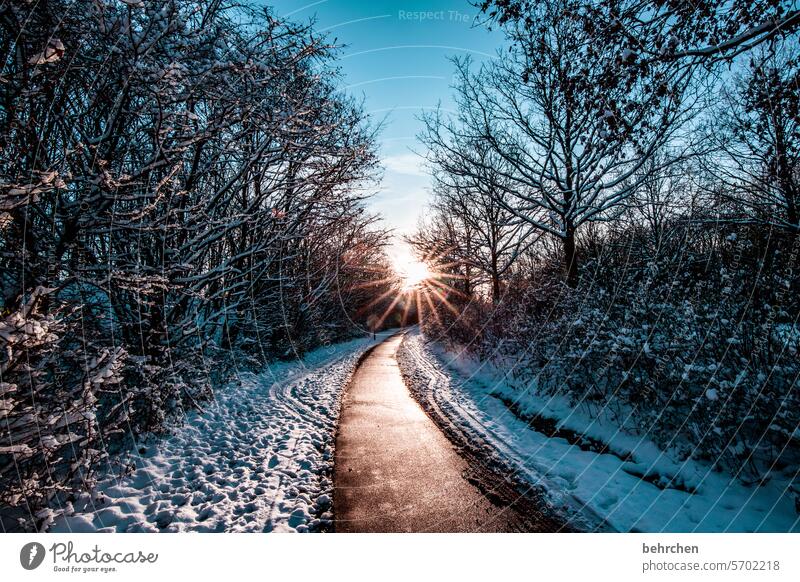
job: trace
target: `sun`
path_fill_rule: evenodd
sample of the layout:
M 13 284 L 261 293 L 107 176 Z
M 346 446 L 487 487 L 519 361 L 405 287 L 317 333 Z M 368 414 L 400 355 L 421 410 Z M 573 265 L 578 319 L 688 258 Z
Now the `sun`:
M 433 274 L 428 265 L 424 262 L 417 259 L 412 252 L 404 248 L 392 254 L 392 262 L 396 273 L 400 281 L 402 291 L 409 291 L 418 287 L 427 280 L 432 278 Z
M 402 289 L 406 291 L 413 289 L 432 277 L 432 273 L 426 263 L 416 260 L 412 260 L 402 265 L 398 265 L 399 276 L 401 277 Z
M 401 326 L 406 326 L 409 321 L 420 323 L 423 314 L 432 316 L 438 323 L 442 324 L 437 309 L 437 303 L 458 317 L 461 313 L 449 300 L 454 296 L 470 299 L 447 282 L 460 276 L 446 270 L 459 263 L 444 263 L 441 256 L 426 256 L 424 260 L 420 260 L 410 245 L 401 241 L 390 246 L 386 251 L 392 271 L 379 281 L 380 284 L 392 283 L 388 288 L 359 310 L 359 314 L 364 314 L 372 310 L 376 312 L 370 315 L 372 322 L 368 324 L 369 330 L 380 329 L 387 318 L 397 308 L 403 312 L 399 321 Z M 356 286 L 372 286 L 376 282 L 368 282 Z M 376 315 L 382 309 L 381 316 Z

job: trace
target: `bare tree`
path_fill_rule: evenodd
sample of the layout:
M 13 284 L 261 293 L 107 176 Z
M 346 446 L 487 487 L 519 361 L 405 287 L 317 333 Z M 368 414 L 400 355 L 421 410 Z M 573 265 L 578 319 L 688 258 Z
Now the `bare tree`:
M 421 220 L 414 234 L 405 238 L 406 242 L 412 246 L 421 259 L 434 265 L 437 273 L 450 279 L 448 283 L 450 288 L 460 294 L 461 298 L 471 299 L 480 281 L 474 267 L 478 241 L 478 234 L 472 222 L 466 219 L 463 214 L 452 212 L 439 204 L 431 215 Z
M 566 280 L 571 287 L 578 283 L 579 265 L 576 248 L 576 232 L 583 223 L 608 219 L 639 187 L 640 171 L 655 153 L 676 139 L 677 132 L 693 113 L 686 96 L 691 84 L 691 71 L 685 70 L 663 79 L 664 92 L 652 97 L 637 84 L 613 90 L 597 87 L 590 90 L 578 84 L 578 77 L 595 75 L 606 66 L 605 60 L 586 53 L 588 40 L 577 23 L 561 18 L 564 1 L 548 2 L 547 25 L 536 29 L 539 36 L 529 38 L 524 49 L 515 48 L 501 60 L 481 67 L 473 74 L 468 59 L 457 61 L 457 117 L 446 119 L 439 113 L 427 115 L 425 140 L 431 147 L 430 162 L 448 173 L 477 180 L 486 180 L 475 168 L 486 168 L 479 149 L 468 147 L 474 143 L 483 143 L 502 164 L 497 202 L 520 219 L 562 241 Z M 665 165 L 675 162 L 688 146 L 664 161 Z M 603 104 L 602 115 L 597 115 L 597 100 Z M 588 93 L 595 99 L 587 106 Z
M 723 0 L 706 0 L 687 2 L 624 0 L 589 2 L 585 0 L 572 0 L 563 4 L 563 17 L 576 21 L 598 47 L 617 55 L 629 75 L 649 77 L 654 73 L 653 63 L 672 63 L 680 67 L 700 63 L 708 67 L 719 61 L 730 62 L 739 55 L 772 40 L 795 34 L 800 26 L 800 11 L 795 0 L 752 0 L 748 2 L 730 2 Z M 477 4 L 490 21 L 503 25 L 518 25 L 522 34 L 528 34 L 539 26 L 543 10 L 542 3 L 534 0 L 481 0 Z M 613 79 L 622 81 L 623 77 L 612 75 Z
M 376 173 L 375 131 L 358 104 L 342 96 L 332 62 L 337 52 L 308 26 L 275 18 L 268 9 L 234 1 L 160 0 L 127 3 L 86 0 L 55 0 L 0 3 L 0 49 L 3 59 L 0 111 L 0 283 L 4 310 L 0 326 L 0 419 L 0 500 L 30 528 L 42 523 L 36 512 L 76 488 L 87 488 L 109 442 L 125 445 L 130 432 L 162 430 L 186 407 L 199 406 L 234 364 L 254 364 L 304 351 L 354 333 L 363 293 L 347 291 L 366 268 L 387 273 L 380 254 L 385 233 L 363 209 L 364 192 Z M 350 249 L 374 248 L 365 258 L 376 265 L 344 259 Z
M 453 250 L 460 256 L 459 260 L 466 265 L 470 265 L 482 274 L 488 284 L 493 302 L 497 303 L 501 300 L 503 280 L 515 264 L 520 255 L 537 239 L 526 221 L 521 220 L 508 210 L 508 188 L 499 183 L 506 180 L 502 174 L 503 162 L 497 158 L 490 160 L 492 153 L 484 144 L 471 144 L 471 149 L 479 153 L 482 165 L 473 167 L 471 172 L 455 175 L 434 167 L 434 199 L 433 208 L 441 217 L 450 216 L 464 224 L 462 231 L 470 237 L 461 243 L 453 240 Z
M 744 73 L 737 76 L 732 89 L 726 89 L 709 139 L 718 143 L 718 153 L 707 166 L 707 171 L 726 187 L 720 190 L 726 198 L 739 208 L 739 216 L 728 216 L 729 219 L 764 224 L 788 233 L 793 237 L 800 233 L 800 51 L 793 45 L 774 43 L 752 57 Z

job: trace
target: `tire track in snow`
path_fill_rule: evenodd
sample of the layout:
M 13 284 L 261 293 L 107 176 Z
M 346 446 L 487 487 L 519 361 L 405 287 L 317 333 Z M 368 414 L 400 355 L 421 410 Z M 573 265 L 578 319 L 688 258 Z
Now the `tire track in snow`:
M 468 396 L 453 387 L 450 375 L 444 372 L 424 345 L 424 340 L 420 332 L 407 335 L 398 353 L 398 361 L 412 393 L 431 414 L 442 429 L 457 445 L 474 447 L 483 458 L 498 471 L 517 483 L 518 488 L 545 496 L 566 515 L 570 526 L 584 531 L 613 531 L 612 527 L 599 515 L 546 476 L 546 468 L 536 469 L 534 460 L 511 445 L 493 427 L 493 421 L 480 413 Z

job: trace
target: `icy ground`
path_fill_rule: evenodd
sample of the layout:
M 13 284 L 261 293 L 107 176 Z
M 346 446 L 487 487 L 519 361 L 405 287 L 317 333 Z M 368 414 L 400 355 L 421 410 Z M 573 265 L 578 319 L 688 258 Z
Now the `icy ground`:
M 333 446 L 341 393 L 362 353 L 374 342 L 364 338 L 311 352 L 302 361 L 272 365 L 261 374 L 247 374 L 219 391 L 203 413 L 194 413 L 175 433 L 146 448 L 144 454 L 136 458 L 136 470 L 128 476 L 103 478 L 93 495 L 81 498 L 50 526 L 50 532 L 84 532 L 107 531 L 132 532 L 224 531 L 228 532 L 311 531 L 327 529 L 331 522 Z
M 793 476 L 776 474 L 766 486 L 746 486 L 723 473 L 714 472 L 707 466 L 695 461 L 677 462 L 648 439 L 625 433 L 612 423 L 581 413 L 557 398 L 543 399 L 530 392 L 521 392 L 505 383 L 500 372 L 429 343 L 418 331 L 407 335 L 399 352 L 400 365 L 416 390 L 435 402 L 450 421 L 492 445 L 507 464 L 533 484 L 544 486 L 556 507 L 564 507 L 568 515 L 576 504 L 586 508 L 581 517 L 595 515 L 618 531 L 675 532 L 707 532 L 800 531 L 800 522 L 788 484 Z M 522 418 L 546 418 L 565 438 L 546 436 Z M 606 446 L 605 452 L 599 453 L 598 442 Z

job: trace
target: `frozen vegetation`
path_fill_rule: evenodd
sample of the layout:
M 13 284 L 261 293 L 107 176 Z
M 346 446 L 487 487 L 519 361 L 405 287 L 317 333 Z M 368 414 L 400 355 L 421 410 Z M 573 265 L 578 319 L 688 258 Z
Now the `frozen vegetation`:
M 52 512 L 43 527 L 52 532 L 165 532 L 197 531 L 218 532 L 323 531 L 331 528 L 333 442 L 342 391 L 360 356 L 373 341 L 361 339 L 313 351 L 300 361 L 270 365 L 262 374 L 245 373 L 222 389 L 203 413 L 191 413 L 184 424 L 168 436 L 145 445 L 127 460 L 128 469 L 123 475 L 102 478 L 94 490 Z

